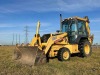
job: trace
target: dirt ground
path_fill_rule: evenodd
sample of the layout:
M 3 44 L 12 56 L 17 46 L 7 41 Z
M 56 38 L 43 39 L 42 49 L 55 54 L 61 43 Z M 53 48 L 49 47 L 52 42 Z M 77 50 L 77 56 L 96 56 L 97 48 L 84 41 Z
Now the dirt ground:
M 94 48 L 93 49 L 92 55 L 90 57 L 86 58 L 82 58 L 77 56 L 71 57 L 70 61 L 62 62 L 57 60 L 57 58 L 53 59 L 50 59 L 50 62 L 44 65 L 37 66 L 33 67 L 27 66 L 29 65 L 24 65 L 16 63 L 13 59 L 12 61 L 12 57 L 13 51 L 15 47 L 13 46 L 0 46 L 0 75 L 100 75 L 100 50 L 99 46 L 97 49 L 96 47 Z

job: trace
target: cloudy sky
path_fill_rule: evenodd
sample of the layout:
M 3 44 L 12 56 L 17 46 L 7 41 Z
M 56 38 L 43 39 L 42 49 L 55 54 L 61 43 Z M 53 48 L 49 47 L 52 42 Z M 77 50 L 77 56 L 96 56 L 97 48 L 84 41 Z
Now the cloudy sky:
M 94 43 L 99 43 L 100 45 L 100 0 L 0 0 L 0 44 L 11 44 L 12 42 L 12 38 L 14 33 L 14 43 L 16 43 L 16 33 L 18 38 L 19 33 L 20 35 L 21 42 L 25 42 L 25 27 L 27 24 L 28 28 L 28 40 L 31 41 L 31 40 L 34 35 L 35 34 L 37 21 L 40 20 L 41 24 L 40 33 L 41 35 L 45 33 L 52 33 L 59 29 L 60 26 L 59 21 L 59 14 L 61 13 L 63 16 L 63 18 L 66 18 L 74 16 L 79 16 L 81 17 L 88 16 L 90 20 L 90 23 L 91 33 L 95 35 Z M 17 41 L 18 43 L 18 40 Z

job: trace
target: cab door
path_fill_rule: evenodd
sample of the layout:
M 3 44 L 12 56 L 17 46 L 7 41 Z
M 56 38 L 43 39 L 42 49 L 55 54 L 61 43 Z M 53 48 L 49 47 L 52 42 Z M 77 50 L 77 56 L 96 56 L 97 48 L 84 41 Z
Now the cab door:
M 87 35 L 86 27 L 85 26 L 85 22 L 83 21 L 78 20 L 78 33 L 81 37 L 82 35 L 85 36 Z
M 74 20 L 70 26 L 69 37 L 70 43 L 75 43 L 76 40 L 78 35 L 77 22 L 75 21 Z

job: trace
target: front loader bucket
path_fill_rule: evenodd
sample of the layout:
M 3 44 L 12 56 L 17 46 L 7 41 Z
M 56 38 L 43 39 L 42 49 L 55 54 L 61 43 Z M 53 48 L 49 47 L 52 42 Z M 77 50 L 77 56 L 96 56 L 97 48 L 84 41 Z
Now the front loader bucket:
M 40 49 L 36 46 L 32 47 L 26 46 L 18 46 L 20 47 L 16 47 L 14 51 L 14 55 L 13 58 L 17 61 L 24 64 L 32 65 L 36 65 L 43 64 L 47 62 L 46 60 L 46 56 L 42 50 L 38 50 Z

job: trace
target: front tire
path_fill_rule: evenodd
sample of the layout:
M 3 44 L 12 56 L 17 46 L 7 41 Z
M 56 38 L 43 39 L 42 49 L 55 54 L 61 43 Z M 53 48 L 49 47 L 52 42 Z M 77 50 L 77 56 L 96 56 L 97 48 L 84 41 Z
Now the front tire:
M 61 48 L 58 52 L 58 56 L 57 54 L 58 58 L 58 60 L 62 61 L 66 61 L 70 59 L 70 53 L 69 49 L 65 48 Z

